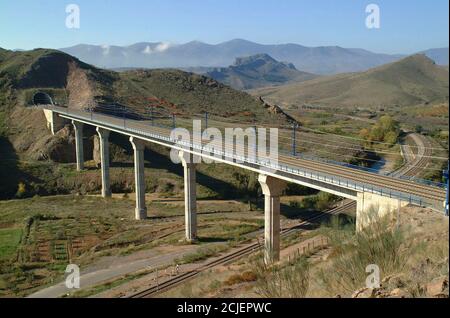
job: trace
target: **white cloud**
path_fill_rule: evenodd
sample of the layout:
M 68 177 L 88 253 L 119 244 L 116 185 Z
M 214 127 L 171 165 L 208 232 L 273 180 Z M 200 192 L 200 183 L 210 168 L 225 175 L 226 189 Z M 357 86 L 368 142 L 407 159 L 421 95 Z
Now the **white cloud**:
M 166 42 L 162 42 L 164 43 L 160 43 L 153 48 L 151 48 L 149 44 L 148 46 L 147 44 L 146 48 L 141 52 L 145 54 L 160 53 L 164 52 L 174 45 L 171 45 L 173 44 Z
M 108 45 L 103 45 L 101 46 L 103 50 L 103 55 L 108 55 L 110 50 L 110 46 Z

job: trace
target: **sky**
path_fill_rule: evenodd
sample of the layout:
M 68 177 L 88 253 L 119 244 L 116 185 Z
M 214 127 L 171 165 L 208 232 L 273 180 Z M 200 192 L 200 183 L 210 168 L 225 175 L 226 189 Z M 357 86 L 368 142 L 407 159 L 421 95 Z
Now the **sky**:
M 103 45 L 128 45 L 138 42 L 167 42 L 180 44 L 194 40 L 214 44 L 238 38 L 265 44 L 297 43 L 307 46 L 323 46 L 334 45 L 350 48 L 362 48 L 381 53 L 390 53 L 409 54 L 431 48 L 449 47 L 449 0 L 443 0 L 275 0 L 129 0 L 125 1 L 111 0 L 0 0 L 0 47 L 8 49 L 30 49 L 38 47 L 55 48 L 67 47 L 81 43 Z M 372 3 L 377 4 L 380 10 L 380 28 L 366 28 L 366 6 Z M 80 10 L 80 28 L 66 28 L 66 7 L 70 4 L 77 4 Z

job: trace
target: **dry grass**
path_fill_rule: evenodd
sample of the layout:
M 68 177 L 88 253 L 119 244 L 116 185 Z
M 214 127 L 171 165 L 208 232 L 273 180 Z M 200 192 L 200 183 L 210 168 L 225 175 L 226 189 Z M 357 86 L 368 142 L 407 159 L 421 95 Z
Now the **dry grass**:
M 307 259 L 303 257 L 296 258 L 292 263 L 281 265 L 266 265 L 261 254 L 260 256 L 254 259 L 252 266 L 256 274 L 257 280 L 255 284 L 256 293 L 262 297 L 271 298 L 304 298 L 309 288 L 310 274 L 309 270 L 310 266 Z

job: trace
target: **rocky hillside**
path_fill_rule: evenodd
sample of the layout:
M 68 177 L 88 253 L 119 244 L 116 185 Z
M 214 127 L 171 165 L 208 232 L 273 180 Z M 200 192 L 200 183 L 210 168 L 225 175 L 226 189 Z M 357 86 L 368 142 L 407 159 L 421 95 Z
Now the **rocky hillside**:
M 298 71 L 292 63 L 286 63 L 280 62 L 265 54 L 259 54 L 247 57 L 237 58 L 234 64 L 226 68 L 217 68 L 207 73 L 206 75 L 219 81 L 236 89 L 243 90 L 263 87 L 280 85 L 292 82 L 299 82 L 315 78 L 316 76 L 309 73 Z
M 119 73 L 103 70 L 84 63 L 69 55 L 55 50 L 39 49 L 31 51 L 16 52 L 0 49 L 0 148 L 3 162 L 0 171 L 0 189 L 1 197 L 13 197 L 21 179 L 38 184 L 42 181 L 42 171 L 35 166 L 40 162 L 74 162 L 74 144 L 72 127 L 68 124 L 53 137 L 46 126 L 46 120 L 41 110 L 31 107 L 32 95 L 38 91 L 44 91 L 51 95 L 56 103 L 67 105 L 71 108 L 98 107 L 102 105 L 117 102 L 133 110 L 143 112 L 146 106 L 157 103 L 159 108 L 167 112 L 188 117 L 193 114 L 207 111 L 216 118 L 226 117 L 249 121 L 285 123 L 289 118 L 282 112 L 272 111 L 268 104 L 245 93 L 237 91 L 210 78 L 176 70 L 166 70 L 132 71 Z M 95 131 L 87 126 L 86 136 L 90 136 L 85 153 L 92 155 Z M 57 166 L 44 168 L 53 170 Z
M 345 74 L 318 78 L 310 81 L 271 88 L 256 90 L 253 94 L 264 97 L 271 102 L 300 105 L 306 104 L 330 106 L 351 107 L 366 107 L 370 108 L 395 106 L 409 106 L 448 101 L 448 91 L 449 87 L 448 70 L 435 64 L 432 60 L 423 55 L 415 55 L 393 63 L 378 67 L 365 72 Z

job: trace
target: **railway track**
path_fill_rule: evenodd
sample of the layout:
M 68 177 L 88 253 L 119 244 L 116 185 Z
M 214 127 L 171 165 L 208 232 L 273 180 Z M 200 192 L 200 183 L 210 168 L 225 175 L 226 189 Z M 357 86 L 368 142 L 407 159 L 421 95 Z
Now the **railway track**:
M 415 177 L 419 175 L 428 164 L 430 160 L 428 159 L 433 155 L 431 147 L 432 146 L 428 139 L 418 134 L 409 134 L 410 138 L 413 140 L 416 145 L 418 151 L 414 154 L 410 154 L 414 157 L 412 161 L 393 173 L 392 176 L 398 176 Z
M 195 277 L 201 273 L 207 270 L 220 265 L 224 265 L 232 261 L 234 261 L 244 256 L 247 256 L 261 249 L 263 247 L 258 242 L 251 243 L 244 247 L 234 252 L 225 255 L 211 261 L 194 270 L 191 270 L 177 276 L 169 279 L 155 286 L 151 287 L 129 296 L 129 298 L 149 298 L 158 294 L 169 290 Z M 356 207 L 356 202 L 347 199 L 342 201 L 343 204 L 328 211 L 319 213 L 305 220 L 294 226 L 282 230 L 280 236 L 285 237 L 288 235 L 302 231 L 302 227 L 314 221 L 319 220 L 328 216 L 333 215 L 347 211 Z

